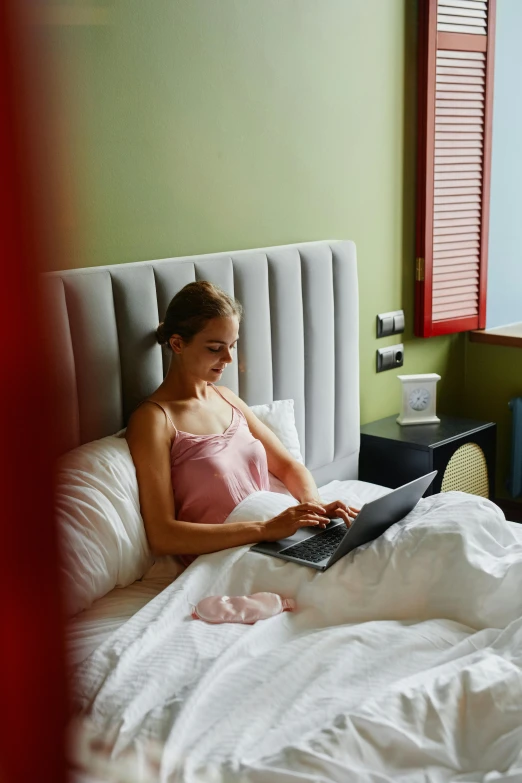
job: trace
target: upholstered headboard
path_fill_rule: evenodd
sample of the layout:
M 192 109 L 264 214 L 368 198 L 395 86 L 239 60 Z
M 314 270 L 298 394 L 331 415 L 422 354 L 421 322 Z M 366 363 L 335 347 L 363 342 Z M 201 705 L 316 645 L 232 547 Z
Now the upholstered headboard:
M 46 307 L 50 322 L 54 387 L 60 403 L 60 440 L 62 451 L 118 431 L 125 425 L 133 409 L 160 384 L 168 366 L 169 354 L 154 341 L 156 328 L 174 294 L 189 281 L 208 279 L 239 299 L 245 310 L 238 341 L 238 361 L 227 368 L 221 380 L 251 405 L 289 398 L 295 400 L 296 422 L 306 463 L 320 485 L 332 479 L 357 478 L 359 439 L 358 295 L 355 245 L 349 241 L 322 241 L 293 245 L 72 270 L 47 274 L 43 280 Z

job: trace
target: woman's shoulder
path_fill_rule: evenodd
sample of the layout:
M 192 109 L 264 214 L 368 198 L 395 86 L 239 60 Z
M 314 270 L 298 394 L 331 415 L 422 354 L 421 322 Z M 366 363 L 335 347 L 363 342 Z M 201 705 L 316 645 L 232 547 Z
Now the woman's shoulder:
M 149 434 L 162 435 L 168 431 L 172 431 L 172 423 L 162 404 L 150 398 L 141 402 L 131 415 L 128 423 L 126 436 L 139 436 L 145 433 Z

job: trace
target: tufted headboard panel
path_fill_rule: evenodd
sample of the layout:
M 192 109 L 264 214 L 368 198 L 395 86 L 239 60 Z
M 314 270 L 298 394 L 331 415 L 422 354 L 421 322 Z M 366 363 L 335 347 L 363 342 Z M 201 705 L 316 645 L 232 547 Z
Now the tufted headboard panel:
M 251 405 L 289 398 L 295 400 L 296 422 L 306 463 L 320 485 L 332 479 L 357 478 L 359 443 L 358 295 L 355 245 L 349 241 L 322 241 L 268 248 L 54 272 L 43 276 L 44 300 L 50 326 L 53 387 L 60 402 L 61 418 L 57 423 L 62 451 L 113 433 L 124 427 L 134 408 L 160 384 L 168 367 L 169 353 L 155 342 L 155 330 L 174 294 L 188 282 L 207 278 L 238 298 L 245 309 L 239 335 L 238 360 L 227 368 L 221 380 Z

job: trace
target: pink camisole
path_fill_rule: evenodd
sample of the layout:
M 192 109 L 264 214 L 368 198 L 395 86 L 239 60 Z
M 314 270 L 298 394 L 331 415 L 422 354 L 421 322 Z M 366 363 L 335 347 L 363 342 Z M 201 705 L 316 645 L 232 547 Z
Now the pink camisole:
M 196 523 L 215 524 L 223 523 L 235 507 L 249 495 L 258 490 L 269 490 L 269 479 L 266 453 L 262 443 L 251 434 L 244 414 L 224 397 L 213 384 L 208 384 L 232 407 L 232 421 L 223 434 L 196 435 L 176 429 L 171 448 L 171 477 L 175 501 L 175 514 L 177 519 Z M 179 555 L 182 562 L 187 565 L 194 561 L 198 555 Z M 160 403 L 150 400 L 162 408 L 174 428 L 172 421 Z

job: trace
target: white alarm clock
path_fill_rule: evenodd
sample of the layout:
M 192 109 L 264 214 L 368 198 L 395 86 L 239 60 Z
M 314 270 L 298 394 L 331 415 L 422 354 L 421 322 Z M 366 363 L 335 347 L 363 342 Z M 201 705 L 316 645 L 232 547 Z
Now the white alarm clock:
M 434 372 L 429 374 L 405 375 L 397 375 L 402 384 L 402 409 L 396 421 L 401 425 L 407 425 L 437 423 L 441 421 L 436 415 L 436 383 L 442 377 Z

